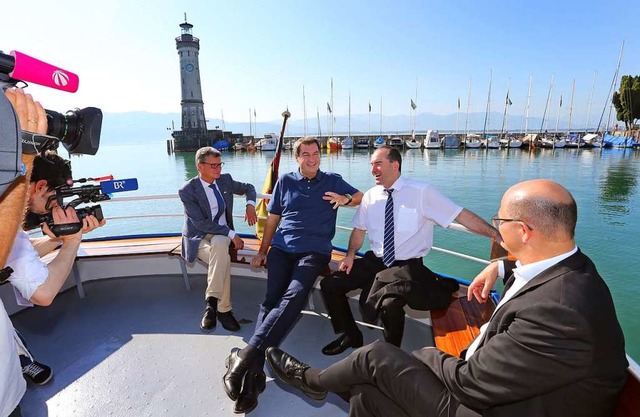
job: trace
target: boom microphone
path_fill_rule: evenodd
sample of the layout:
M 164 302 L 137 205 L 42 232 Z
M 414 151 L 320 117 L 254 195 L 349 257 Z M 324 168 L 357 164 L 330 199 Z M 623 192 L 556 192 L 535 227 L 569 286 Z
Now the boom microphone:
M 6 73 L 12 78 L 35 83 L 41 85 L 69 92 L 74 93 L 78 90 L 79 82 L 79 77 L 74 73 L 44 62 L 18 51 L 11 51 L 9 55 L 0 52 L 0 71 Z

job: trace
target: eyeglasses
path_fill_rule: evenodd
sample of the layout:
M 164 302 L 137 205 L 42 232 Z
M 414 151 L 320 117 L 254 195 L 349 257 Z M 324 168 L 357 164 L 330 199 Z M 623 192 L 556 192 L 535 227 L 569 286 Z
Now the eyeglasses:
M 524 224 L 525 226 L 531 230 L 535 230 L 531 226 L 522 220 L 521 219 L 513 218 L 500 218 L 495 215 L 496 216 L 492 216 L 491 221 L 492 225 L 497 229 L 504 223 L 511 222 L 520 222 Z
M 212 169 L 221 168 L 224 164 L 224 162 L 216 163 L 199 162 L 204 165 L 209 165 Z

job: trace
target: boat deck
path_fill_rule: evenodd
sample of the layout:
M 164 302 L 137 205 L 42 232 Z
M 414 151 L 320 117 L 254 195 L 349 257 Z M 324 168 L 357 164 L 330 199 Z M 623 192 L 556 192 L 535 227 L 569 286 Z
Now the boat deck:
M 82 300 L 73 288 L 61 293 L 50 307 L 35 307 L 18 312 L 12 316 L 13 323 L 26 339 L 35 358 L 53 368 L 54 378 L 44 386 L 30 385 L 21 403 L 23 417 L 61 416 L 233 416 L 233 403 L 223 391 L 221 377 L 225 371 L 224 360 L 232 348 L 245 346 L 253 331 L 259 305 L 265 292 L 265 279 L 233 276 L 232 287 L 235 317 L 243 323 L 241 331 L 232 334 L 220 326 L 210 333 L 202 333 L 199 326 L 204 304 L 203 297 L 206 278 L 203 274 L 191 274 L 192 291 L 185 291 L 182 276 L 175 274 L 103 279 L 84 283 L 86 297 Z M 324 402 L 313 402 L 277 383 L 267 369 L 267 387 L 251 416 L 346 416 L 349 404 L 331 393 Z M 328 319 L 311 312 L 305 312 L 282 344 L 283 348 L 313 366 L 323 367 L 348 354 L 332 357 L 321 355 L 320 348 L 335 338 Z M 408 318 L 402 348 L 408 351 L 432 343 L 431 330 L 422 321 Z M 363 329 L 365 344 L 381 338 L 381 330 Z M 313 303 L 317 309 L 323 305 L 318 293 L 313 293 Z

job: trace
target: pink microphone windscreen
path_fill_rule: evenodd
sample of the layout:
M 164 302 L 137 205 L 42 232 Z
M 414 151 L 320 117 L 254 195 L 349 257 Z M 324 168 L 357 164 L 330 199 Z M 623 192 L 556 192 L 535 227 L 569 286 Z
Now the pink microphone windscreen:
M 15 65 L 13 71 L 8 75 L 13 78 L 73 93 L 77 91 L 79 84 L 79 77 L 73 73 L 31 57 L 18 51 L 12 51 L 11 54 L 15 59 Z

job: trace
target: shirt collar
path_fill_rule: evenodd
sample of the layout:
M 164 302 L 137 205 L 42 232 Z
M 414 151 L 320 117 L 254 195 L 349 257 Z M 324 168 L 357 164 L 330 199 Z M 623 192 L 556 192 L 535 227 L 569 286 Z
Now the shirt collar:
M 389 189 L 393 189 L 395 191 L 401 190 L 406 184 L 406 181 L 404 177 L 400 176 L 392 185 Z M 385 189 L 382 185 L 379 185 L 380 189 L 379 191 L 382 195 L 383 194 Z
M 316 175 L 313 179 L 309 179 L 305 177 L 301 174 L 300 170 L 299 169 L 293 172 L 293 174 L 295 179 L 299 181 L 304 180 L 316 181 L 320 181 L 321 179 L 324 174 L 319 168 Z
M 520 276 L 523 279 L 528 282 L 529 281 L 542 272 L 546 270 L 565 259 L 577 252 L 578 249 L 576 245 L 571 251 L 561 254 L 552 258 L 547 259 L 531 263 L 526 265 L 522 265 L 519 260 L 515 262 L 517 267 L 513 269 L 513 272 Z
M 210 187 L 211 185 L 216 183 L 215 179 L 212 183 L 209 183 L 205 181 L 200 177 L 199 178 L 199 179 L 201 183 L 204 187 Z

